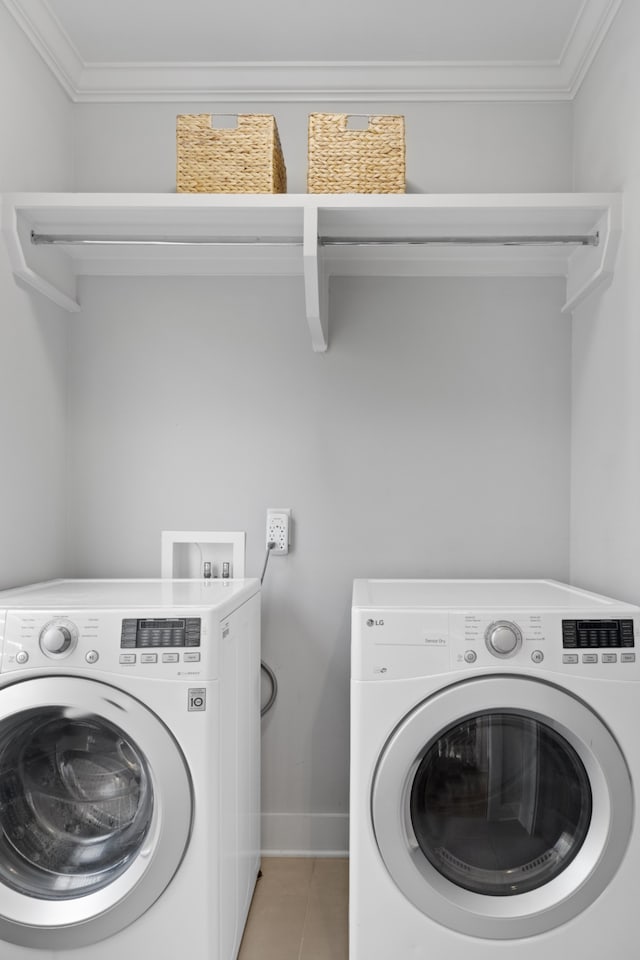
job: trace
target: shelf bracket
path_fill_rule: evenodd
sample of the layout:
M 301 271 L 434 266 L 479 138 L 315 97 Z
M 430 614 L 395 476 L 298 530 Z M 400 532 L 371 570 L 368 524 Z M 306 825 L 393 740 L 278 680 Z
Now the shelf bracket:
M 311 336 L 313 351 L 318 352 L 326 352 L 328 345 L 328 279 L 323 261 L 320 256 L 318 234 L 318 209 L 316 205 L 304 207 L 303 240 L 303 267 L 307 320 Z
M 69 312 L 79 312 L 81 308 L 79 302 L 30 267 L 25 258 L 18 217 L 18 212 L 14 204 L 5 199 L 2 202 L 2 230 L 6 244 L 11 268 L 16 278 L 21 284 L 34 289 L 62 308 Z
M 595 247 L 582 247 L 575 250 L 569 258 L 566 285 L 566 301 L 562 311 L 571 312 L 596 289 L 604 289 L 611 283 L 621 234 L 622 208 L 620 197 L 612 198 L 607 209 L 602 215 L 595 228 L 601 242 Z

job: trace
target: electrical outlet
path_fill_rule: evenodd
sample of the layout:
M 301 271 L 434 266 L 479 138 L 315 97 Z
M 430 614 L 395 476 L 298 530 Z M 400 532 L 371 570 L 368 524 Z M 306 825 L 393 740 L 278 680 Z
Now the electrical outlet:
M 275 543 L 275 547 L 270 551 L 275 555 L 285 555 L 289 553 L 291 508 L 267 508 L 266 543 Z

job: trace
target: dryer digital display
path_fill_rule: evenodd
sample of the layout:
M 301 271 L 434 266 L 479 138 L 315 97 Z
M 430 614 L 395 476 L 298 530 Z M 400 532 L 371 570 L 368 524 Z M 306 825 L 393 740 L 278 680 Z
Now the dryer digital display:
M 562 620 L 563 647 L 568 649 L 603 648 L 634 648 L 634 632 L 632 619 L 609 620 L 599 619 L 591 619 L 587 620 Z

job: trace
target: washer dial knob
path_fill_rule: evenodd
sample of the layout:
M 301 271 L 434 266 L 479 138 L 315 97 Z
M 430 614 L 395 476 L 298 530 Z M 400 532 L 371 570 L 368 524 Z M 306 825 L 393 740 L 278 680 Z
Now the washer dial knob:
M 52 621 L 45 625 L 40 634 L 39 639 L 39 644 L 44 654 L 50 657 L 62 657 L 69 653 L 75 645 L 78 636 L 77 629 L 74 624 L 69 621 L 63 620 L 58 621 Z
M 504 658 L 514 655 L 520 648 L 522 644 L 522 635 L 519 627 L 514 622 L 501 620 L 493 623 L 488 627 L 485 633 L 485 640 L 490 653 L 496 656 Z

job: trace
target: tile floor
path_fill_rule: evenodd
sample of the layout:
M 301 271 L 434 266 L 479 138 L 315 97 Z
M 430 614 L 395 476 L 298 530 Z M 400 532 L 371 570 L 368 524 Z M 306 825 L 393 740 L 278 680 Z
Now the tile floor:
M 238 960 L 348 960 L 348 860 L 335 858 L 264 858 L 261 865 L 262 877 L 258 880 L 239 954 Z

